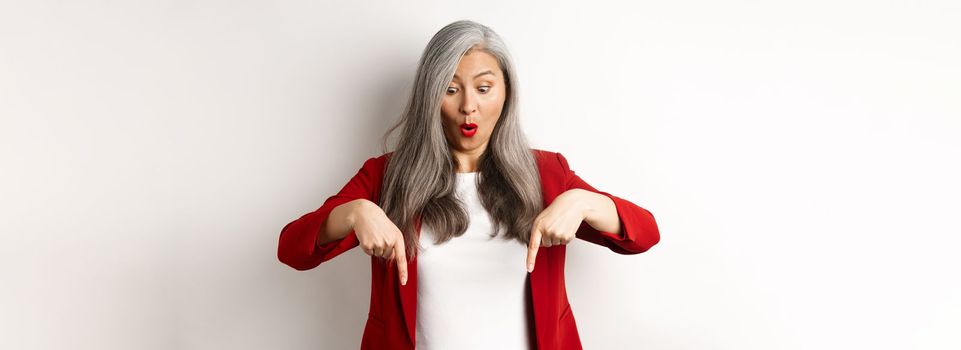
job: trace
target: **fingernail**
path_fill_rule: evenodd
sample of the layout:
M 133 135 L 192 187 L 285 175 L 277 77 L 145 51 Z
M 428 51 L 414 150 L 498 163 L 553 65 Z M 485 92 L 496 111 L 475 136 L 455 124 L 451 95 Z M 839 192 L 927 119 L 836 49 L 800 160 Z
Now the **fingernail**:
M 533 264 L 528 264 L 528 272 L 532 272 L 533 268 Z
M 405 276 L 401 279 L 402 285 L 406 285 L 407 281 L 407 277 Z

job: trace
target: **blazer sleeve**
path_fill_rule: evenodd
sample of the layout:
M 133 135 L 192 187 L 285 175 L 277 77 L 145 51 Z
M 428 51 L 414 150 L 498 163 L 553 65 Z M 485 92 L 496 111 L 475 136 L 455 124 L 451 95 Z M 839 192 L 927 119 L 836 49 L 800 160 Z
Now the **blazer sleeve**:
M 557 157 L 565 174 L 565 190 L 579 188 L 609 197 L 614 202 L 621 225 L 621 235 L 608 232 L 602 232 L 589 225 L 586 221 L 582 222 L 575 237 L 606 247 L 619 254 L 638 254 L 646 251 L 659 242 L 659 231 L 653 215 L 647 210 L 627 200 L 603 191 L 599 191 L 580 178 L 570 167 L 565 157 L 558 152 Z
M 358 171 L 342 188 L 338 193 L 330 197 L 315 211 L 305 214 L 284 226 L 281 230 L 277 254 L 280 261 L 298 270 L 308 270 L 316 267 L 323 262 L 331 259 L 346 251 L 358 246 L 359 242 L 353 229 L 345 237 L 323 244 L 316 244 L 322 227 L 333 209 L 340 205 L 354 200 L 363 198 L 373 201 L 374 186 L 379 186 L 376 182 L 375 169 L 376 158 L 369 158 Z

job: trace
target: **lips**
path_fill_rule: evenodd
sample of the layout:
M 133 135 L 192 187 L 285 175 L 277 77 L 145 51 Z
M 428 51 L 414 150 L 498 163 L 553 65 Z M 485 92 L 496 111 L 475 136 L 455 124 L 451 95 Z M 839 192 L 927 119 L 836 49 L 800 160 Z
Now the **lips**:
M 471 137 L 476 133 L 478 128 L 477 124 L 473 123 L 463 123 L 465 124 L 461 124 L 461 130 L 462 134 L 466 137 Z

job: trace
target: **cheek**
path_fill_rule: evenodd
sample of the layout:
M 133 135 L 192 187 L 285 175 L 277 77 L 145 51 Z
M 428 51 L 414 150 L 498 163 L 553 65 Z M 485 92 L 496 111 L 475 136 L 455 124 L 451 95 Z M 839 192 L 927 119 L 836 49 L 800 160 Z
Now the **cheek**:
M 503 96 L 497 96 L 485 101 L 485 109 L 489 119 L 493 120 L 499 117 L 503 109 L 505 100 Z
M 456 110 L 451 103 L 446 100 L 442 102 L 441 109 L 441 114 L 445 123 L 449 123 L 453 118 L 455 114 Z

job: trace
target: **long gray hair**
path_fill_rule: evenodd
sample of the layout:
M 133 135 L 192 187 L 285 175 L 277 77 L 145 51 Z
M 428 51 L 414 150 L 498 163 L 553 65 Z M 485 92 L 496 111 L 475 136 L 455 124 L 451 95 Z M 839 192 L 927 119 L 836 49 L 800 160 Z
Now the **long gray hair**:
M 491 217 L 493 231 L 491 237 L 497 236 L 500 229 L 507 228 L 501 239 L 514 239 L 528 245 L 533 220 L 543 208 L 540 178 L 535 156 L 521 128 L 517 106 L 518 98 L 517 79 L 513 63 L 505 44 L 493 30 L 471 20 L 458 20 L 445 26 L 432 37 L 422 54 L 406 107 L 398 122 L 384 134 L 383 151 L 388 152 L 388 139 L 395 130 L 402 127 L 396 147 L 388 156 L 379 205 L 404 235 L 408 257 L 414 257 L 421 249 L 414 225 L 415 217 L 420 217 L 422 229 L 427 224 L 436 235 L 434 243 L 439 244 L 464 233 L 470 221 L 463 202 L 455 196 L 456 178 L 456 161 L 443 132 L 441 110 L 443 96 L 452 79 L 461 58 L 470 50 L 481 50 L 495 57 L 501 68 L 506 86 L 506 95 L 503 109 L 484 152 L 479 158 L 477 183 L 480 200 Z

